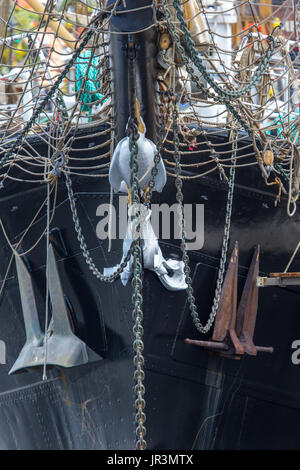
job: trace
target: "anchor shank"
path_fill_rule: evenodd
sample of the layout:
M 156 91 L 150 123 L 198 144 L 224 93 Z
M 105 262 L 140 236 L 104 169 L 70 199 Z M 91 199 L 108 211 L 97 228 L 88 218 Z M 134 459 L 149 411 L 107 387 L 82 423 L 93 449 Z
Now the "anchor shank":
M 26 267 L 21 257 L 17 253 L 15 256 L 16 262 L 17 274 L 22 307 L 24 321 L 25 325 L 26 339 L 26 343 L 38 342 L 42 340 L 43 334 L 41 330 L 38 315 L 35 298 L 31 276 Z
M 49 280 L 48 279 L 49 286 L 49 290 L 52 307 L 52 314 L 54 327 L 57 334 L 66 335 L 72 334 L 70 323 L 68 318 L 68 314 L 65 302 L 64 295 L 59 275 L 57 267 L 53 248 L 51 244 L 49 246 L 49 266 L 48 270 Z

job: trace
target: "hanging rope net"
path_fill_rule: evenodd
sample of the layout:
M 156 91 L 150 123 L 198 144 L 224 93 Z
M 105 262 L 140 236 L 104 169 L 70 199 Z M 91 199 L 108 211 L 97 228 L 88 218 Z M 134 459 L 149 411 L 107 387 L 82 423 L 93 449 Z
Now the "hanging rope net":
M 158 32 L 157 63 L 157 120 L 160 129 L 164 129 L 161 140 L 167 144 L 173 113 L 170 92 L 174 93 L 179 110 L 180 133 L 183 138 L 184 151 L 181 164 L 185 171 L 181 178 L 199 178 L 207 173 L 217 171 L 225 179 L 231 164 L 229 152 L 219 155 L 217 149 L 210 147 L 210 134 L 234 127 L 239 130 L 237 138 L 240 142 L 236 168 L 246 165 L 259 165 L 267 186 L 288 193 L 291 185 L 290 198 L 295 202 L 298 195 L 297 152 L 299 121 L 299 71 L 298 6 L 288 0 L 259 3 L 224 0 L 220 2 L 195 0 L 163 0 L 153 2 L 155 14 L 154 22 Z M 109 29 L 110 12 L 99 23 L 93 21 L 106 7 L 106 2 L 101 0 L 77 1 L 61 1 L 56 4 L 49 0 L 38 11 L 34 7 L 37 0 L 3 2 L 1 27 L 0 62 L 0 103 L 1 187 L 17 177 L 13 169 L 23 169 L 22 181 L 37 184 L 47 179 L 44 169 L 48 161 L 44 154 L 29 156 L 26 143 L 31 135 L 42 136 L 48 142 L 59 122 L 59 133 L 51 150 L 49 172 L 53 171 L 57 159 L 56 148 L 69 150 L 71 142 L 66 136 L 83 126 L 104 126 L 103 132 L 107 138 L 107 152 L 100 152 L 96 160 L 84 169 L 79 170 L 75 159 L 60 167 L 60 171 L 100 178 L 107 176 L 107 167 L 111 153 L 112 131 L 114 127 L 111 110 L 113 95 L 109 57 L 110 34 Z M 166 144 L 164 152 L 169 174 L 174 177 L 172 152 Z M 266 151 L 272 152 L 272 166 L 265 162 Z M 247 145 L 245 135 L 252 141 Z M 198 137 L 202 132 L 201 145 Z M 190 157 L 197 160 L 191 163 Z
M 299 126 L 300 122 L 299 12 L 298 3 L 291 0 L 267 0 L 263 2 L 223 0 L 154 0 L 150 6 L 157 37 L 155 89 L 153 99 L 157 105 L 153 120 L 157 125 L 157 153 L 154 157 L 154 168 L 163 157 L 168 177 L 175 180 L 177 200 L 182 207 L 184 181 L 200 180 L 207 175 L 217 175 L 229 188 L 221 259 L 214 304 L 207 325 L 202 325 L 198 317 L 189 270 L 187 252 L 183 250 L 189 304 L 197 331 L 206 333 L 213 324 L 220 296 L 228 245 L 234 183 L 239 171 L 252 167 L 277 205 L 285 203 L 290 217 L 296 213 L 300 182 Z M 78 242 L 90 270 L 99 280 L 111 282 L 118 278 L 132 255 L 134 260 L 133 298 L 136 395 L 137 448 L 145 448 L 144 384 L 142 330 L 142 268 L 140 243 L 133 243 L 126 257 L 112 276 L 105 277 L 96 266 L 88 249 L 77 212 L 72 185 L 73 177 L 96 181 L 106 180 L 116 142 L 115 127 L 113 75 L 110 62 L 110 50 L 112 35 L 117 33 L 110 28 L 110 18 L 124 14 L 120 10 L 126 1 L 107 2 L 103 0 L 47 0 L 42 3 L 38 0 L 0 0 L 0 191 L 3 196 L 13 185 L 34 186 L 47 185 L 47 198 L 30 217 L 30 223 L 16 245 L 0 222 L 7 241 L 13 252 L 18 249 L 40 215 L 45 212 L 47 223 L 38 239 L 26 250 L 27 254 L 38 245 L 55 217 L 59 181 L 65 181 Z M 130 135 L 131 179 L 136 185 L 131 197 L 134 202 L 139 201 L 136 140 Z M 153 183 L 145 195 L 144 204 L 150 205 Z M 79 144 L 84 129 L 86 148 Z M 92 146 L 95 133 L 101 143 Z M 90 154 L 91 145 L 95 153 Z

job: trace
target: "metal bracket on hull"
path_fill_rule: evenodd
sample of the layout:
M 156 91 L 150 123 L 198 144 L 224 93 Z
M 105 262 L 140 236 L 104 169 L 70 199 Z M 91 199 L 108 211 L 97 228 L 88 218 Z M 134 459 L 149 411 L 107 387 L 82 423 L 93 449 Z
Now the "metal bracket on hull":
M 211 341 L 205 341 L 185 339 L 185 343 L 199 346 L 219 353 L 225 356 L 239 359 L 244 353 L 254 356 L 259 352 L 273 352 L 273 347 L 256 346 L 253 342 L 253 338 L 256 321 L 258 302 L 258 289 L 256 281 L 259 271 L 259 255 L 260 251 L 259 246 L 255 250 L 244 287 L 241 299 L 237 309 L 237 289 L 238 267 L 238 245 L 237 241 L 231 256 L 222 288 L 218 309 L 216 315 L 213 333 Z
M 52 308 L 52 319 L 47 332 L 47 348 L 45 348 L 45 336 L 41 329 L 36 304 L 31 276 L 26 267 L 21 257 L 17 254 L 15 255 L 17 271 L 26 335 L 26 342 L 20 353 L 9 374 L 31 367 L 42 366 L 45 360 L 45 352 L 47 365 L 54 365 L 62 367 L 71 367 L 102 359 L 72 332 L 62 287 L 58 271 L 53 248 L 51 244 L 49 246 L 49 291 Z
M 282 273 L 271 273 L 270 272 L 269 277 L 264 277 L 258 276 L 257 279 L 257 286 L 260 287 L 271 287 L 275 286 L 282 287 L 298 285 L 300 285 L 300 273 L 298 272 L 284 272 Z

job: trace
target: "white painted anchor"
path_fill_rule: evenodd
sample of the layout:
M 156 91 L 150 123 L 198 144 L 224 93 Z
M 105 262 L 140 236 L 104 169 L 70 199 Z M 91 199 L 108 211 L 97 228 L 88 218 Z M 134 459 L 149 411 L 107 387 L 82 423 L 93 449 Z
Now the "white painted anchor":
M 187 288 L 185 281 L 184 266 L 182 261 L 171 259 L 166 260 L 163 256 L 156 236 L 150 221 L 151 211 L 143 205 L 139 205 L 140 217 L 140 231 L 142 242 L 143 264 L 144 268 L 155 272 L 164 286 L 170 290 L 182 290 Z M 147 191 L 151 175 L 151 170 L 154 165 L 154 157 L 157 152 L 157 148 L 153 142 L 145 137 L 146 128 L 143 120 L 140 114 L 140 109 L 138 100 L 136 100 L 136 115 L 138 122 L 138 127 L 139 137 L 137 141 L 138 153 L 137 157 L 138 163 L 138 173 L 139 187 L 141 191 Z M 115 192 L 123 191 L 126 184 L 129 196 L 131 175 L 130 162 L 131 155 L 129 145 L 129 137 L 125 137 L 118 144 L 114 152 L 110 166 L 109 177 L 109 181 Z M 130 204 L 128 208 L 128 220 L 126 236 L 123 243 L 123 255 L 121 264 L 127 254 L 132 242 L 135 237 L 134 230 L 130 221 L 133 212 L 136 208 Z M 164 164 L 161 159 L 157 166 L 157 174 L 154 181 L 155 185 L 153 190 L 161 192 L 166 183 L 166 173 Z M 131 276 L 132 270 L 133 257 L 132 256 L 126 267 L 120 276 L 121 282 L 126 285 Z M 104 275 L 112 275 L 120 265 L 104 269 Z

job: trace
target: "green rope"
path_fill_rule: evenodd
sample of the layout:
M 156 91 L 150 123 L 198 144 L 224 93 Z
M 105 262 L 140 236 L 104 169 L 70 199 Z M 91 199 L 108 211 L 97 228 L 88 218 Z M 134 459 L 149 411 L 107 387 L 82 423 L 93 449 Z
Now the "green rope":
M 99 73 L 100 65 L 100 61 L 99 57 L 94 57 L 94 51 L 87 49 L 79 56 L 76 65 L 76 92 L 79 93 L 83 86 L 83 90 L 80 96 L 80 100 L 82 104 L 81 109 L 84 111 L 88 111 L 90 115 L 92 110 L 91 104 L 97 102 L 106 101 L 103 97 L 99 90 L 100 88 Z

